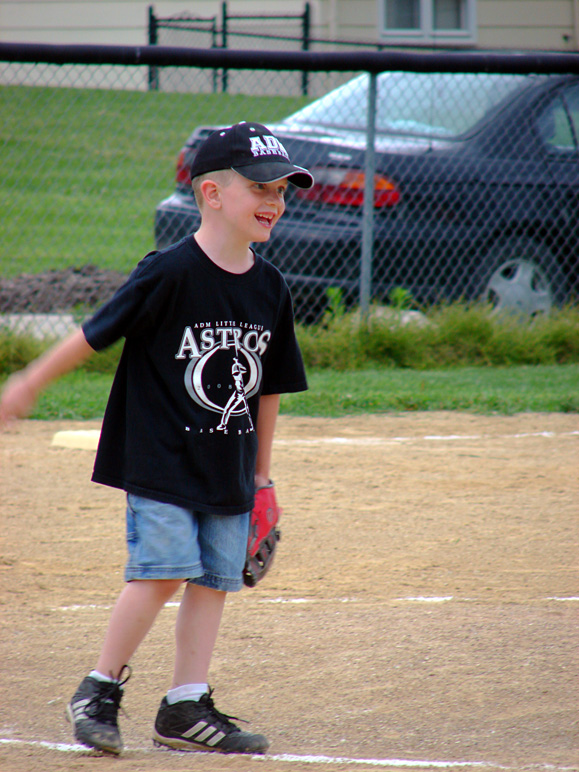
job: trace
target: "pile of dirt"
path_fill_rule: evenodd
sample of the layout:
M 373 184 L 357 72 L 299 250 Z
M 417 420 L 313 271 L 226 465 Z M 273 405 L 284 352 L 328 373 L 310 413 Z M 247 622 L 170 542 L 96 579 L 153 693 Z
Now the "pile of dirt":
M 75 308 L 87 309 L 97 307 L 110 298 L 126 279 L 126 275 L 118 271 L 103 269 L 93 265 L 88 265 L 81 267 L 73 267 L 36 274 L 24 274 L 10 278 L 0 278 L 0 313 L 44 313 L 70 311 Z

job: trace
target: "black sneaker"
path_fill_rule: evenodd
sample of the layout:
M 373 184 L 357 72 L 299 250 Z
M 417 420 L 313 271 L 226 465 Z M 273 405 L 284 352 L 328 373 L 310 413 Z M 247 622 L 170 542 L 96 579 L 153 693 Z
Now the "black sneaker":
M 163 698 L 156 718 L 153 739 L 156 745 L 163 745 L 182 750 L 210 750 L 228 753 L 264 753 L 270 745 L 264 736 L 243 731 L 230 720 L 234 717 L 224 715 L 215 708 L 210 691 L 208 694 L 204 694 L 199 701 L 181 701 L 171 705 Z
M 130 672 L 122 681 L 123 668 L 118 682 L 101 682 L 89 676 L 84 678 L 66 709 L 67 718 L 73 726 L 75 739 L 80 743 L 89 747 L 117 755 L 121 753 L 123 745 L 118 726 L 118 714 L 123 692 L 122 687 L 129 680 Z

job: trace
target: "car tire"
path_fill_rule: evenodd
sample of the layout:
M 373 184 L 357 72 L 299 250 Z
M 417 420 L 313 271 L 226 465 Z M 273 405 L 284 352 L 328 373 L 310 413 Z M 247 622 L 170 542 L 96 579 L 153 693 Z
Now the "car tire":
M 510 239 L 495 242 L 481 258 L 481 270 L 478 275 L 479 295 L 483 301 L 493 306 L 494 310 L 498 312 L 505 311 L 517 313 L 530 317 L 540 314 L 548 314 L 555 303 L 560 304 L 566 299 L 568 291 L 567 284 L 555 254 L 547 245 L 530 238 L 515 237 Z

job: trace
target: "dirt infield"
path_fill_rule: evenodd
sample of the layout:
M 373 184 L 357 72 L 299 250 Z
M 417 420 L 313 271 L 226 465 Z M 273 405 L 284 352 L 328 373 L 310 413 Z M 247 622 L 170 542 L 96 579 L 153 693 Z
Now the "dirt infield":
M 273 571 L 258 588 L 230 596 L 210 676 L 220 710 L 250 720 L 249 728 L 266 733 L 272 742 L 269 755 L 259 758 L 179 753 L 154 748 L 149 738 L 156 709 L 171 676 L 176 607 L 169 603 L 134 659 L 121 725 L 127 750 L 118 760 L 76 747 L 63 717 L 65 703 L 95 661 L 113 601 L 121 588 L 124 559 L 124 494 L 89 482 L 94 453 L 50 446 L 55 431 L 98 425 L 23 421 L 1 436 L 1 486 L 0 771 L 5 772 L 170 772 L 228 772 L 378 769 L 541 770 L 579 770 L 578 654 L 579 421 L 577 415 L 530 415 L 495 417 L 440 413 L 373 416 L 336 420 L 279 418 L 273 471 L 284 512 L 280 550 Z

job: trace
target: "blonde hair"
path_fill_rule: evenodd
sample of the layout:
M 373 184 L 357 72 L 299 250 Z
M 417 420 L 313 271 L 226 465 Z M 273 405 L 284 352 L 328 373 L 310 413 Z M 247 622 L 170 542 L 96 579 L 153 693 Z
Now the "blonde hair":
M 208 179 L 211 179 L 223 187 L 228 186 L 232 181 L 234 174 L 233 170 L 229 169 L 223 169 L 209 172 L 196 176 L 192 181 L 192 187 L 196 202 L 199 209 L 202 210 L 203 204 L 203 196 L 201 192 L 201 186 L 202 182 Z

